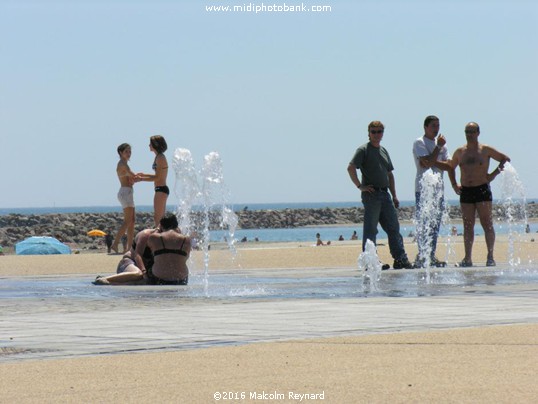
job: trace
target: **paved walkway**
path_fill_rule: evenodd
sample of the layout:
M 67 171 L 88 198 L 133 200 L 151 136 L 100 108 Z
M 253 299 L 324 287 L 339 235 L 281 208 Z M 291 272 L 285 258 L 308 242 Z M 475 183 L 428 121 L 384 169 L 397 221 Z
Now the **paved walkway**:
M 203 297 L 179 299 L 168 289 L 151 289 L 151 298 L 146 287 L 129 287 L 129 299 L 114 299 L 110 294 L 113 287 L 89 286 L 94 295 L 83 299 L 66 296 L 58 289 L 58 296 L 31 296 L 0 299 L 0 362 L 106 354 L 192 349 L 200 347 L 254 342 L 395 332 L 538 322 L 536 299 L 538 295 L 538 282 L 515 284 L 485 284 L 474 287 L 457 287 L 451 293 L 434 296 L 400 297 L 358 297 L 310 299 L 216 298 Z M 318 271 L 314 272 L 315 276 L 348 277 L 350 282 L 359 282 L 356 271 L 346 270 Z M 278 276 L 292 279 L 312 277 L 312 270 L 294 270 L 278 270 Z M 382 273 L 385 280 L 399 276 L 396 271 Z M 45 281 L 50 283 L 66 277 L 49 277 Z M 478 269 L 473 273 L 476 280 L 485 270 Z

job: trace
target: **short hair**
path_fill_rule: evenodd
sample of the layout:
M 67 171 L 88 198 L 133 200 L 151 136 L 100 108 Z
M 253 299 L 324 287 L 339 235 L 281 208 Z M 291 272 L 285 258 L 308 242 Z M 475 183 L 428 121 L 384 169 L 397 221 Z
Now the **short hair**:
M 479 134 L 480 132 L 480 127 L 478 123 L 474 122 L 470 122 L 466 124 L 465 129 L 470 126 L 476 127 Z
M 175 214 L 171 213 L 166 213 L 160 220 L 159 224 L 160 223 L 162 230 L 169 230 L 173 229 L 178 228 L 179 224 L 178 223 L 177 217 Z
M 437 116 L 433 115 L 430 115 L 426 117 L 424 121 L 424 127 L 426 127 L 433 121 L 439 121 L 439 118 Z
M 159 135 L 155 135 L 150 137 L 150 142 L 153 148 L 154 149 L 159 153 L 164 153 L 167 149 L 167 144 L 163 136 Z
M 128 143 L 123 143 L 118 146 L 117 151 L 119 155 L 128 148 L 132 148 L 131 147 Z
M 384 131 L 384 126 L 382 122 L 380 121 L 372 121 L 368 126 L 368 132 L 370 132 L 371 128 L 378 127 L 382 128 Z

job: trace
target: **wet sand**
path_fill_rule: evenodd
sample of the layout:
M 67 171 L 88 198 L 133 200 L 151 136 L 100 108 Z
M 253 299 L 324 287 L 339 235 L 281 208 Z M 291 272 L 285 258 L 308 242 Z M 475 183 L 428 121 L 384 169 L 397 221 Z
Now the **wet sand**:
M 385 334 L 379 329 L 371 329 L 372 335 L 273 342 L 162 353 L 140 353 L 0 363 L 0 402 L 42 403 L 75 402 L 171 402 L 194 403 L 229 402 L 299 402 L 300 396 L 290 397 L 290 393 L 319 395 L 307 401 L 303 395 L 303 402 L 350 403 L 402 403 L 406 402 L 473 403 L 531 403 L 536 402 L 538 365 L 538 311 L 535 324 L 509 324 L 476 328 L 457 328 L 427 332 L 404 332 Z M 359 242 L 345 242 L 325 247 L 316 247 L 303 243 L 241 245 L 234 261 L 228 252 L 216 249 L 211 252 L 211 270 L 237 268 L 265 268 L 275 270 L 287 268 L 356 268 Z M 89 281 L 98 273 L 113 273 L 120 256 L 95 253 L 66 256 L 29 257 L 19 256 L 0 256 L 0 277 L 70 274 L 88 275 Z M 538 253 L 530 234 L 526 239 L 516 245 L 520 256 L 536 265 Z M 507 237 L 497 237 L 496 261 L 506 263 L 508 246 Z M 475 263 L 485 262 L 485 248 L 482 237 L 477 237 L 474 251 Z M 462 255 L 462 240 L 459 236 L 453 246 L 459 260 Z M 379 246 L 380 257 L 385 262 L 390 262 L 387 246 Z M 409 239 L 406 248 L 411 258 L 417 252 Z M 194 252 L 195 265 L 200 265 L 202 257 L 200 252 Z M 441 242 L 438 256 L 443 257 L 445 253 Z M 221 393 L 221 399 L 216 401 L 215 393 Z M 8 355 L 9 351 L 2 348 L 2 355 Z

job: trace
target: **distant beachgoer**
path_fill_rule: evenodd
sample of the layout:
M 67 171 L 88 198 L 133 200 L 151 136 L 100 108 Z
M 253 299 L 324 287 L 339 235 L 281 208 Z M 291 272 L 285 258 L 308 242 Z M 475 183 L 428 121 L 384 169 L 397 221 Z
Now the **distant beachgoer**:
M 343 235 L 340 235 L 338 239 L 340 241 L 344 241 L 344 239 Z
M 245 236 L 239 241 L 243 243 L 248 241 L 246 236 Z
M 110 229 L 109 229 L 105 235 L 104 240 L 105 240 L 105 244 L 107 248 L 107 251 L 110 255 L 111 251 L 111 247 L 113 243 L 114 238 L 112 233 Z
M 458 235 L 456 226 L 452 226 L 451 230 L 451 234 L 452 236 L 456 236 Z
M 316 246 L 320 246 L 331 245 L 331 241 L 330 240 L 325 243 L 321 240 L 321 238 L 320 233 L 317 233 L 316 236 Z
M 133 187 L 135 175 L 131 170 L 128 164 L 132 153 L 130 144 L 124 143 L 117 147 L 117 149 L 120 159 L 117 165 L 116 172 L 121 186 L 117 196 L 123 209 L 124 217 L 124 221 L 117 234 L 111 247 L 117 254 L 118 250 L 118 246 L 120 241 L 125 234 L 127 234 L 127 242 L 122 253 L 127 253 L 126 247 L 131 245 L 134 237 L 135 217 L 135 207 L 133 193 Z
M 159 226 L 161 232 L 150 234 L 147 244 L 154 256 L 154 264 L 151 271 L 149 269 L 145 274 L 148 284 L 161 285 L 187 285 L 189 272 L 187 264 L 191 249 L 191 240 L 188 236 L 181 234 L 176 216 L 171 213 L 167 213 L 161 218 Z
M 393 173 L 394 168 L 388 152 L 381 144 L 384 133 L 384 124 L 379 121 L 372 121 L 368 126 L 368 132 L 369 142 L 359 147 L 347 167 L 348 174 L 355 187 L 360 190 L 362 202 L 364 207 L 364 215 L 362 249 L 364 251 L 367 240 L 371 240 L 376 245 L 377 228 L 379 223 L 387 234 L 390 252 L 394 260 L 393 269 L 413 269 L 413 264 L 409 262 L 404 246 L 403 239 L 400 233 L 400 226 L 396 209 L 399 207 L 399 201 L 396 195 L 395 179 Z M 358 177 L 357 170 L 361 170 L 362 182 Z
M 166 157 L 164 153 L 167 149 L 167 144 L 163 136 L 157 135 L 151 136 L 149 146 L 151 151 L 155 153 L 155 159 L 152 167 L 156 174 L 148 174 L 140 173 L 136 174 L 135 181 L 150 181 L 154 182 L 155 189 L 154 202 L 154 218 L 155 226 L 159 225 L 160 220 L 164 215 L 166 211 L 166 203 L 170 192 L 167 183 L 168 165 Z
M 157 232 L 157 229 L 144 229 L 135 236 L 131 249 L 124 255 L 118 264 L 116 274 L 106 277 L 98 276 L 93 283 L 97 285 L 115 285 L 138 284 L 145 284 L 144 273 L 153 267 L 154 259 L 153 254 L 147 246 L 148 239 L 151 234 Z
M 358 240 L 358 238 L 357 231 L 353 231 L 352 235 L 351 236 L 351 240 Z
M 455 151 L 453 157 L 448 163 L 452 169 L 460 167 L 460 178 L 461 186 L 456 183 L 452 184 L 455 192 L 460 196 L 460 202 L 464 227 L 464 242 L 465 256 L 459 266 L 466 267 L 472 266 L 472 249 L 474 241 L 474 233 L 475 220 L 477 212 L 484 231 L 487 249 L 487 255 L 486 266 L 495 266 L 494 253 L 495 233 L 492 215 L 492 195 L 489 183 L 504 169 L 504 164 L 510 161 L 509 157 L 490 146 L 479 143 L 478 138 L 480 134 L 479 124 L 470 121 L 465 127 L 466 144 Z M 491 159 L 498 161 L 499 165 L 494 171 L 488 174 L 488 170 Z
M 526 233 L 530 233 L 531 231 L 530 226 L 531 225 L 527 224 L 525 230 Z

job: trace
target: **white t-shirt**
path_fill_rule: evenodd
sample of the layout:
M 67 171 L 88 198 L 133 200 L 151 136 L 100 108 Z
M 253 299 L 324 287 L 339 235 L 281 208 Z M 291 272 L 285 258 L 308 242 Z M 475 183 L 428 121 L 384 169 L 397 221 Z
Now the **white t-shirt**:
M 433 151 L 436 145 L 436 141 L 428 138 L 423 135 L 415 140 L 413 147 L 413 155 L 415 164 L 417 169 L 415 181 L 415 192 L 420 192 L 420 181 L 423 175 L 429 168 L 422 167 L 418 158 L 427 156 L 433 153 Z M 440 161 L 446 161 L 450 159 L 450 155 L 446 146 L 444 146 L 440 149 L 437 160 Z M 432 165 L 431 170 L 435 173 L 441 173 L 441 182 L 443 179 L 443 171 L 436 167 Z

